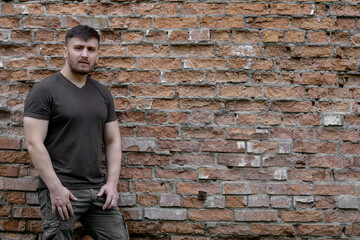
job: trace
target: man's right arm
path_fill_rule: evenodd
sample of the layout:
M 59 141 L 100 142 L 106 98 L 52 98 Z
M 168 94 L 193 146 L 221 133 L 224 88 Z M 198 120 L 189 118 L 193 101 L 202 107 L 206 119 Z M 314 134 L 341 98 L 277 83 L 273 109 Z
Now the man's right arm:
M 48 126 L 48 121 L 34 118 L 30 117 L 24 117 L 24 123 L 25 137 L 28 151 L 29 151 L 32 161 L 41 178 L 49 189 L 50 193 L 53 214 L 55 215 L 57 210 L 62 220 L 70 218 L 68 217 L 73 215 L 73 210 L 69 199 L 73 200 L 77 200 L 75 196 L 73 196 L 69 190 L 62 185 L 53 168 L 49 154 L 44 144 L 44 141 L 47 134 Z

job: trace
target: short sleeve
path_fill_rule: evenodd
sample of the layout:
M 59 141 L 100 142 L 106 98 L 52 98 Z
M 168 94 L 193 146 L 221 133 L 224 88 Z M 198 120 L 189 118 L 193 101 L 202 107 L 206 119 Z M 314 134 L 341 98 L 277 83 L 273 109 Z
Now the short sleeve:
M 38 83 L 33 86 L 33 87 L 27 97 L 25 103 L 24 112 L 24 116 L 27 117 L 31 117 L 44 120 L 50 120 L 51 112 L 51 98 L 49 92 L 43 84 Z
M 106 89 L 107 95 L 108 107 L 108 111 L 107 116 L 106 123 L 108 122 L 112 122 L 117 120 L 116 112 L 115 111 L 114 100 L 109 89 Z

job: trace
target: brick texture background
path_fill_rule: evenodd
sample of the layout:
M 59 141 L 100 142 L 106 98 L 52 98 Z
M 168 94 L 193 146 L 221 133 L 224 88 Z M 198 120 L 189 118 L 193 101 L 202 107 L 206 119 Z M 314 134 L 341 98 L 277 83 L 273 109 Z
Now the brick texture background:
M 32 165 L 24 142 L 22 121 L 24 100 L 32 85 L 46 76 L 61 69 L 64 62 L 62 55 L 66 30 L 78 24 L 87 24 L 99 30 L 102 38 L 101 57 L 93 77 L 108 86 L 113 93 L 123 140 L 123 166 L 118 187 L 121 194 L 119 205 L 124 212 L 132 239 L 192 240 L 257 239 L 351 239 L 360 237 L 359 195 L 360 191 L 360 76 L 358 72 L 360 64 L 360 6 L 357 0 L 213 0 L 124 1 L 120 0 L 58 1 L 7 0 L 0 3 L 0 238 L 34 240 L 40 236 L 41 226 L 38 201 L 36 196 L 37 174 Z M 76 239 L 89 239 L 78 224 Z M 207 192 L 204 200 L 198 199 L 198 192 Z

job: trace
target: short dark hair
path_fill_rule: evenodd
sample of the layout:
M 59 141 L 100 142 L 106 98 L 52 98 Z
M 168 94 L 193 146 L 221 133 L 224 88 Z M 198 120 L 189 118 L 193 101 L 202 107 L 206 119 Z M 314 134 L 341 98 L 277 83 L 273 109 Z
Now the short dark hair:
M 96 30 L 93 28 L 86 25 L 79 25 L 74 27 L 69 30 L 68 31 L 65 37 L 65 46 L 71 38 L 75 37 L 79 37 L 81 40 L 86 41 L 87 41 L 93 38 L 97 39 L 98 43 L 100 43 L 100 37 Z

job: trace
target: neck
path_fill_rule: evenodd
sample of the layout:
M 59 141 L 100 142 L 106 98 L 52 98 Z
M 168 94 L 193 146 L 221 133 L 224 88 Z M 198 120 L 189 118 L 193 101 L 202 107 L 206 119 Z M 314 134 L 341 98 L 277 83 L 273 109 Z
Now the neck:
M 75 73 L 72 71 L 70 69 L 66 64 L 60 72 L 70 81 L 77 86 L 80 87 L 84 86 L 86 82 L 86 79 L 87 75 L 84 75 Z

